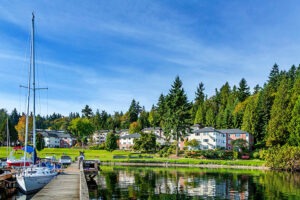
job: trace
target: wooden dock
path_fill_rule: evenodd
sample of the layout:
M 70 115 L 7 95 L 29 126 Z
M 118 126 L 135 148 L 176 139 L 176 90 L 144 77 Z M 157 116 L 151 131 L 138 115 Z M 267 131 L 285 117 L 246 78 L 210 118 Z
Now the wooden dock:
M 84 172 L 82 167 L 82 165 L 80 169 L 78 169 L 78 162 L 76 162 L 71 164 L 68 168 L 64 169 L 62 173 L 56 177 L 33 197 L 32 200 L 54 200 L 58 199 L 71 200 L 77 199 L 84 200 L 88 200 L 89 198 L 88 189 L 85 178 Z

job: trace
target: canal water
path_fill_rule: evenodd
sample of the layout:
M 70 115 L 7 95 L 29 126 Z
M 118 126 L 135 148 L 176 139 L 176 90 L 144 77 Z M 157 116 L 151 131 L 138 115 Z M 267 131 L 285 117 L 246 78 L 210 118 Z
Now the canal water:
M 283 200 L 287 199 L 292 200 L 300 200 L 300 174 L 294 173 L 255 170 L 221 169 L 185 168 L 140 167 L 126 167 L 102 166 L 102 171 L 94 179 L 89 181 L 89 191 L 90 199 L 110 200 L 111 199 L 195 199 L 213 199 L 256 200 L 264 199 L 265 200 Z
M 93 179 L 88 181 L 89 193 L 90 199 L 95 200 L 127 199 L 136 200 L 166 199 L 170 200 L 175 199 L 193 199 L 220 200 L 224 199 L 237 200 L 300 200 L 300 173 L 279 172 L 271 171 L 232 169 L 214 169 L 192 168 L 179 168 L 147 167 L 131 167 L 101 166 L 102 171 Z M 21 192 L 17 192 L 14 196 L 7 198 L 12 200 L 19 199 L 31 199 L 33 195 L 27 196 L 22 194 Z

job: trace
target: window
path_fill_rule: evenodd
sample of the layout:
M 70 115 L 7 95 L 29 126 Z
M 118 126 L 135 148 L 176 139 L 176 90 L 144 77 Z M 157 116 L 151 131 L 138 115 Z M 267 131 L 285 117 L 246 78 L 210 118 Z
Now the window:
M 195 133 L 196 136 L 199 136 L 199 133 Z
M 205 145 L 204 144 L 203 149 L 208 149 L 208 147 L 209 146 Z
M 203 142 L 208 142 L 210 140 L 208 139 L 204 139 Z
M 234 136 L 239 137 L 240 137 L 240 134 L 237 134 Z

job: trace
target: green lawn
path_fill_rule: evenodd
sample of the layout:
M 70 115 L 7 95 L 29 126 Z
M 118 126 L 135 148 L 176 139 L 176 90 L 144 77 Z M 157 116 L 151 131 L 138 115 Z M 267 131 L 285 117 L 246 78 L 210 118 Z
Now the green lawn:
M 264 166 L 265 161 L 259 160 L 220 160 L 204 159 L 182 158 L 178 158 L 174 159 L 168 158 L 162 158 L 154 154 L 142 154 L 134 153 L 127 151 L 120 150 L 116 150 L 112 152 L 109 152 L 105 150 L 88 150 L 84 149 L 85 155 L 85 159 L 97 159 L 103 162 L 125 162 L 148 163 L 164 163 L 169 162 L 167 163 L 190 164 L 205 164 L 228 165 L 234 165 L 257 166 Z M 68 155 L 74 160 L 79 156 L 79 151 L 82 151 L 82 149 L 64 148 L 46 148 L 36 154 L 41 158 L 45 158 L 43 157 L 55 155 L 57 159 L 63 154 Z M 4 159 L 7 155 L 6 147 L 0 147 L 0 157 Z M 19 157 L 23 156 L 22 151 L 18 151 L 15 157 Z

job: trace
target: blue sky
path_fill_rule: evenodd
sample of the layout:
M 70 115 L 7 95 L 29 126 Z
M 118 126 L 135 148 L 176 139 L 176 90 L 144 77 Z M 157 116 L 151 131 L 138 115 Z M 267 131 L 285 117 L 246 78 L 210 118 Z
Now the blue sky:
M 38 87 L 49 87 L 48 91 L 39 91 L 37 95 L 37 112 L 43 115 L 57 113 L 67 115 L 71 112 L 79 112 L 87 104 L 94 110 L 105 110 L 111 114 L 115 111 L 127 111 L 133 98 L 149 111 L 152 104 L 156 104 L 160 93 L 167 94 L 177 74 L 181 79 L 190 102 L 194 99 L 196 89 L 200 82 L 204 83 L 206 95 L 210 96 L 227 81 L 231 86 L 237 85 L 243 77 L 251 88 L 258 84 L 263 85 L 273 65 L 277 63 L 282 70 L 288 69 L 294 64 L 298 66 L 300 47 L 300 3 L 296 1 L 273 1 L 205 0 L 201 1 L 195 0 L 186 1 L 176 0 L 117 0 L 61 1 L 57 0 L 47 1 L 21 1 L 11 0 L 0 2 L 0 107 L 5 108 L 10 112 L 15 107 L 20 113 L 25 111 L 25 91 L 18 86 L 27 82 L 31 21 L 31 12 L 35 11 L 36 21 L 36 57 Z

